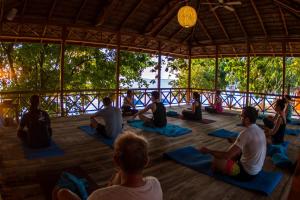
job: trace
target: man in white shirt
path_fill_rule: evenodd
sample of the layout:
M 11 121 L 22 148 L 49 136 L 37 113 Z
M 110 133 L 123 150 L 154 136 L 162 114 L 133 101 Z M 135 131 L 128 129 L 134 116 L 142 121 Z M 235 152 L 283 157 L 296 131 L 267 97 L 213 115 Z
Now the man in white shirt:
M 262 169 L 264 162 L 266 154 L 266 140 L 265 135 L 262 129 L 258 127 L 255 123 L 258 115 L 256 109 L 249 106 L 244 108 L 241 115 L 241 119 L 243 124 L 246 128 L 242 131 L 233 144 L 226 152 L 212 150 L 205 147 L 203 147 L 199 150 L 203 153 L 208 153 L 214 156 L 213 166 L 214 170 L 218 171 L 227 175 L 233 176 L 240 180 L 246 181 L 250 180 L 256 176 Z
M 114 151 L 114 160 L 119 170 L 112 178 L 109 183 L 110 186 L 96 190 L 88 198 L 88 200 L 159 200 L 163 200 L 161 187 L 159 181 L 154 177 L 143 177 L 142 171 L 149 162 L 148 151 L 148 144 L 144 137 L 135 134 L 130 132 L 128 132 L 120 135 L 115 142 Z M 61 189 L 54 195 L 54 199 L 63 200 L 81 200 L 77 195 L 66 189 Z

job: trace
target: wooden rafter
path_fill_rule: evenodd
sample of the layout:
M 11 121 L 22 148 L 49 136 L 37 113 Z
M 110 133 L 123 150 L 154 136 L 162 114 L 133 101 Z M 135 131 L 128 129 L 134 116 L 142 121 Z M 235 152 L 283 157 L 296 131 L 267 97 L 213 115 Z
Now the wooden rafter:
M 178 34 L 183 30 L 185 29 L 182 27 L 179 28 L 179 29 L 175 31 L 169 36 L 169 40 L 171 40 Z
M 254 1 L 252 0 L 250 0 L 252 7 L 253 8 L 260 23 L 262 29 L 265 36 L 266 38 L 267 36 L 267 32 L 262 19 L 260 14 L 258 10 Z
M 172 1 L 167 1 L 169 2 L 165 5 L 164 6 L 152 21 L 146 25 L 146 28 L 144 29 L 144 33 L 150 33 L 150 34 L 155 32 L 165 24 L 167 23 L 164 21 L 168 21 L 165 19 L 168 18 L 168 20 L 173 13 L 175 9 L 179 5 L 177 0 L 170 0 Z
M 211 35 L 209 34 L 208 30 L 205 25 L 199 17 L 199 15 L 197 19 L 197 20 L 202 29 L 207 37 L 210 41 L 213 41 L 213 39 Z
M 75 18 L 74 23 L 78 23 L 77 22 L 79 19 L 82 11 L 86 4 L 87 0 L 83 0 L 79 9 L 77 12 L 77 14 Z
M 53 0 L 53 2 L 50 10 L 48 14 L 48 20 L 50 20 L 50 18 L 51 18 L 54 11 L 57 3 L 59 1 L 57 0 Z
M 24 0 L 24 1 L 21 11 L 20 15 L 21 19 L 22 22 L 24 15 L 28 2 L 28 0 Z M 19 35 L 20 32 L 20 26 L 22 25 L 18 24 L 17 31 Z
M 234 10 L 233 13 L 238 22 L 243 33 L 245 38 L 248 38 L 248 34 L 241 20 L 240 19 L 240 18 L 237 12 Z
M 122 21 L 119 27 L 119 30 L 123 28 L 127 21 L 137 10 L 142 4 L 143 2 L 143 0 L 139 0 L 138 2 L 130 11 Z
M 96 19 L 95 24 L 95 26 L 101 26 L 105 21 L 107 17 L 111 12 L 115 6 L 116 6 L 118 2 L 121 3 L 117 0 L 109 0 L 111 1 L 102 7 L 100 9 L 98 12 L 99 14 Z
M 285 32 L 286 37 L 289 33 L 288 34 L 288 30 L 285 17 L 283 12 L 281 8 L 279 7 L 278 7 L 282 22 Z
M 215 17 L 218 23 L 227 39 L 230 40 L 229 34 L 227 32 L 223 24 L 215 11 L 216 10 L 212 10 L 212 6 L 209 4 L 210 9 L 211 11 Z M 206 1 L 209 3 L 212 3 L 208 0 Z

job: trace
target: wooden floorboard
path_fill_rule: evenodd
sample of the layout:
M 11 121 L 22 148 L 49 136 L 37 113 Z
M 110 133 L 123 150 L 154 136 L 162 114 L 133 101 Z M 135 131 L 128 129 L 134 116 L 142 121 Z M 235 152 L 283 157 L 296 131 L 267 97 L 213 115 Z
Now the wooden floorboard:
M 6 127 L 0 129 L 0 146 L 1 150 L 0 157 L 0 191 L 2 199 L 9 200 L 34 200 L 45 199 L 37 180 L 36 173 L 40 171 L 51 170 L 58 170 L 74 166 L 79 166 L 87 172 L 100 186 L 104 186 L 112 174 L 113 170 L 112 154 L 113 150 L 94 139 L 82 133 L 78 126 L 89 124 L 89 116 L 76 116 L 52 119 L 53 134 L 53 138 L 58 145 L 66 152 L 64 156 L 33 160 L 27 160 L 24 156 L 20 141 L 16 138 L 16 127 Z M 135 133 L 144 135 L 149 140 L 151 161 L 144 174 L 154 176 L 159 179 L 163 189 L 164 199 L 169 200 L 196 200 L 203 199 L 207 200 L 211 199 L 215 200 L 236 199 L 250 200 L 251 199 L 286 199 L 288 193 L 291 186 L 292 173 L 287 170 L 282 170 L 272 165 L 270 158 L 266 159 L 264 167 L 266 170 L 281 171 L 284 173 L 283 179 L 270 197 L 265 196 L 256 192 L 245 190 L 219 181 L 205 175 L 201 174 L 163 158 L 162 154 L 167 151 L 189 145 L 201 146 L 205 145 L 220 150 L 224 150 L 230 146 L 225 139 L 208 136 L 207 133 L 213 130 L 220 128 L 236 131 L 240 131 L 244 128 L 236 126 L 239 121 L 239 116 L 225 116 L 208 114 L 204 112 L 202 117 L 210 119 L 214 119 L 216 122 L 209 124 L 204 124 L 172 118 L 168 118 L 169 122 L 193 129 L 192 133 L 177 138 L 166 137 L 154 133 L 144 132 L 134 128 L 130 127 L 125 123 L 125 130 L 135 131 Z M 300 138 L 293 136 L 287 136 L 286 140 L 293 141 L 288 150 L 289 157 L 295 161 L 299 152 L 300 142 Z M 175 106 L 170 109 L 179 111 L 182 109 Z

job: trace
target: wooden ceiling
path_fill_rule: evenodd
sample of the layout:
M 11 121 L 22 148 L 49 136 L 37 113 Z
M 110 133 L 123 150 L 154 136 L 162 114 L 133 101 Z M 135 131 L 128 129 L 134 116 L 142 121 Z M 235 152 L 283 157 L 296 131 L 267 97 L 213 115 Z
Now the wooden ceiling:
M 157 53 L 160 49 L 163 54 L 178 57 L 210 57 L 215 56 L 217 47 L 219 56 L 245 56 L 248 48 L 251 55 L 280 56 L 285 51 L 287 56 L 300 56 L 300 0 L 240 0 L 243 4 L 234 6 L 235 11 L 231 12 L 223 8 L 219 8 L 211 12 L 211 5 L 200 4 L 210 2 L 217 2 L 217 0 L 192 0 L 187 2 L 197 10 L 198 18 L 196 25 L 192 28 L 187 29 L 180 26 L 177 21 L 177 13 L 179 8 L 186 4 L 187 0 L 74 0 L 1 0 L 0 25 L 0 41 L 29 42 L 42 42 L 61 43 L 102 47 L 115 48 L 120 44 L 120 48 L 124 50 Z M 8 21 L 7 17 L 13 8 L 19 10 L 13 20 Z M 235 0 L 225 0 L 226 3 Z

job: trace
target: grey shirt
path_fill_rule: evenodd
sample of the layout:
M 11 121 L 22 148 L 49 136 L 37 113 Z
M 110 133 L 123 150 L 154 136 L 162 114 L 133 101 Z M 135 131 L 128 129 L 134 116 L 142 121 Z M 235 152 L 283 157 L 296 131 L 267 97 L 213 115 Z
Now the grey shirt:
M 121 112 L 119 108 L 109 106 L 102 109 L 95 113 L 95 116 L 98 117 L 102 117 L 105 123 L 105 127 L 106 133 L 108 137 L 116 138 L 122 131 L 122 125 L 123 121 Z

